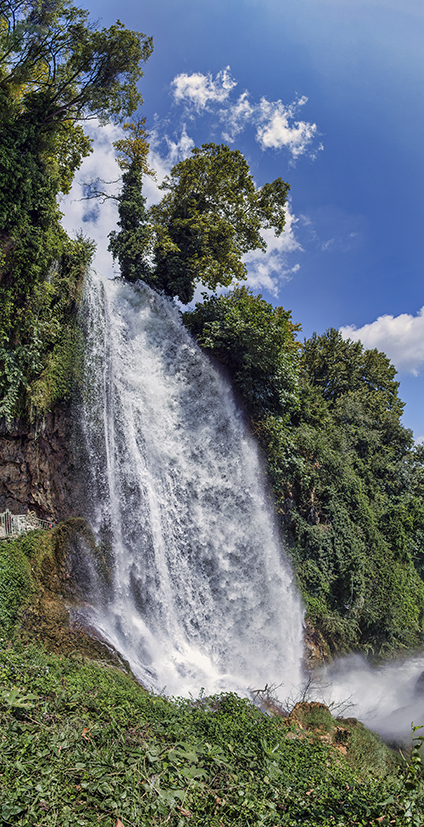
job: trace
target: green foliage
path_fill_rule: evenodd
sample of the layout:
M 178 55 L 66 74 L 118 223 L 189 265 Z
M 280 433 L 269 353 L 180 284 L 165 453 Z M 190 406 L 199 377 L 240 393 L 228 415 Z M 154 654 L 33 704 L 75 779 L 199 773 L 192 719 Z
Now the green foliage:
M 376 350 L 364 350 L 362 343 L 344 339 L 338 330 L 331 328 L 319 337 L 315 332 L 310 339 L 305 341 L 303 352 L 303 365 L 305 375 L 311 384 L 320 388 L 323 398 L 332 402 L 350 392 L 358 391 L 373 392 L 380 391 L 383 397 L 383 405 L 388 410 L 394 410 L 399 416 L 404 406 L 397 396 L 399 383 L 394 381 L 396 371 L 385 354 Z
M 171 700 L 146 693 L 130 677 L 96 663 L 81 663 L 80 659 L 49 656 L 34 648 L 23 651 L 17 647 L 0 650 L 0 788 L 2 824 L 28 827 L 42 823 L 48 827 L 103 825 L 113 827 L 118 823 L 155 827 L 166 824 L 177 827 L 189 822 L 194 827 L 270 827 L 288 825 L 364 825 L 400 814 L 405 778 L 392 769 L 392 776 L 370 766 L 358 770 L 312 733 L 291 731 L 283 719 L 265 716 L 248 701 L 231 694 L 193 700 Z M 416 814 L 422 814 L 422 783 L 418 775 L 415 779 Z
M 410 758 L 406 772 L 404 773 L 403 782 L 396 801 L 398 814 L 401 816 L 403 825 L 411 825 L 411 827 L 421 827 L 423 820 L 423 800 L 424 796 L 423 789 L 423 776 L 421 752 L 424 741 L 424 735 L 417 735 L 415 734 L 424 727 L 412 725 L 412 749 Z
M 87 22 L 88 13 L 62 0 L 23 3 L 18 0 L 10 0 L 0 5 L 0 165 L 2 176 L 2 193 L 0 200 L 1 247 L 3 259 L 1 266 L 2 282 L 13 283 L 16 306 L 23 302 L 27 289 L 46 276 L 49 268 L 61 250 L 60 214 L 56 202 L 57 193 L 69 191 L 74 172 L 92 148 L 78 121 L 96 115 L 102 120 L 120 121 L 135 110 L 141 99 L 136 83 L 142 74 L 140 64 L 148 58 L 152 50 L 151 39 L 126 29 L 119 21 L 108 29 L 98 30 Z
M 253 416 L 262 416 L 267 413 L 273 413 L 284 419 L 295 410 L 297 403 L 297 352 L 299 347 L 294 335 L 300 326 L 292 323 L 291 314 L 280 307 L 275 308 L 258 296 L 254 296 L 246 287 L 240 287 L 227 294 L 205 298 L 204 302 L 196 304 L 195 310 L 184 314 L 184 323 L 197 337 L 199 344 L 219 359 L 229 370 L 237 388 L 241 393 Z
M 92 147 L 79 122 L 96 116 L 103 122 L 109 119 L 118 122 L 132 114 L 142 99 L 136 85 L 142 74 L 141 65 L 152 52 L 152 40 L 143 34 L 127 30 L 119 21 L 107 29 L 100 30 L 88 22 L 88 13 L 63 0 L 6 0 L 0 4 L 0 170 L 2 181 L 0 196 L 0 383 L 0 415 L 8 422 L 18 416 L 40 416 L 58 400 L 68 400 L 75 375 L 75 364 L 81 345 L 75 326 L 75 314 L 82 277 L 93 253 L 93 245 L 80 239 L 71 243 L 61 226 L 57 195 L 69 191 L 74 173 Z
M 49 279 L 39 282 L 28 295 L 24 306 L 15 309 L 12 331 L 0 322 L 0 331 L 3 327 L 5 345 L 0 345 L 0 416 L 9 422 L 20 416 L 38 418 L 60 401 L 68 401 L 79 375 L 81 353 L 83 345 L 77 323 L 76 310 L 80 299 L 84 275 L 91 260 L 94 248 L 92 243 L 82 238 L 72 241 L 65 238 L 61 258 L 50 268 Z
M 399 398 L 395 370 L 384 353 L 364 349 L 360 342 L 345 341 L 335 329 L 305 341 L 301 354 L 293 335 L 296 328 L 283 308 L 276 309 L 242 288 L 228 295 L 207 299 L 191 313 L 184 313 L 184 321 L 200 343 L 225 364 L 252 417 L 252 428 L 264 449 L 278 512 L 310 619 L 335 652 L 359 649 L 385 657 L 400 649 L 419 647 L 424 642 L 424 506 L 424 451 L 413 447 L 411 434 L 400 422 L 403 404 Z
M 199 281 L 213 290 L 219 285 L 228 286 L 234 280 L 245 279 L 246 268 L 241 259 L 243 254 L 253 249 L 266 249 L 266 244 L 261 234 L 262 229 L 272 227 L 279 236 L 283 230 L 285 218 L 284 210 L 289 186 L 279 178 L 257 190 L 246 161 L 239 150 L 231 150 L 228 146 L 209 143 L 193 149 L 190 157 L 175 165 L 160 187 L 167 191 L 160 204 L 151 208 L 149 218 L 154 228 L 154 264 L 150 277 L 146 279 L 152 286 L 180 299 L 186 305 L 193 297 L 195 283 Z
M 18 542 L 0 541 L 0 630 L 5 634 L 9 634 L 13 628 L 18 616 L 19 610 L 31 593 L 32 585 L 29 563 Z
M 147 212 L 145 206 L 145 199 L 142 195 L 142 181 L 144 173 L 154 176 L 154 172 L 148 168 L 147 157 L 149 146 L 146 139 L 147 135 L 144 125 L 146 119 L 142 119 L 135 123 L 127 124 L 123 127 L 132 132 L 132 136 L 116 141 L 115 146 L 119 152 L 119 163 L 124 172 L 122 179 L 122 190 L 118 197 L 119 231 L 112 231 L 109 235 L 110 240 L 108 248 L 113 256 L 114 260 L 118 259 L 122 277 L 133 282 L 140 278 L 148 277 L 151 269 L 147 259 L 148 254 L 151 250 L 152 229 L 147 222 Z
M 140 64 L 148 59 L 152 51 L 152 39 L 140 33 L 127 30 L 119 20 L 108 29 L 99 30 L 87 22 L 88 12 L 81 10 L 65 0 L 28 0 L 7 0 L 0 5 L 0 87 L 8 93 L 22 115 L 34 115 L 41 131 L 49 130 L 52 124 L 69 120 L 74 121 L 95 114 L 101 119 L 118 121 L 134 112 L 141 100 L 136 84 L 142 75 Z

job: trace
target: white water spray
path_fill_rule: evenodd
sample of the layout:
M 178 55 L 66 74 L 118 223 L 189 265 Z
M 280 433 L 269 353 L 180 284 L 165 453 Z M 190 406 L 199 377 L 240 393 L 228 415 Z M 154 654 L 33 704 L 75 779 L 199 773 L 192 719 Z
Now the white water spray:
M 302 609 L 276 528 L 272 505 L 268 503 L 256 445 L 248 433 L 228 385 L 183 328 L 176 308 L 143 285 L 135 286 L 91 275 L 87 285 L 85 303 L 87 346 L 83 424 L 88 461 L 90 501 L 87 505 L 89 519 L 99 540 L 109 540 L 113 559 L 111 594 L 86 611 L 86 620 L 129 661 L 136 676 L 146 685 L 170 694 L 197 695 L 202 687 L 209 693 L 232 690 L 242 692 L 272 684 L 281 686 L 282 697 L 292 694 L 301 683 L 302 634 Z
M 316 683 L 310 697 L 343 711 L 334 713 L 358 718 L 368 727 L 390 741 L 410 743 L 411 735 L 411 723 L 418 725 L 424 724 L 424 653 L 402 661 L 392 661 L 377 667 L 371 667 L 360 654 L 342 658 L 329 667 L 318 671 Z

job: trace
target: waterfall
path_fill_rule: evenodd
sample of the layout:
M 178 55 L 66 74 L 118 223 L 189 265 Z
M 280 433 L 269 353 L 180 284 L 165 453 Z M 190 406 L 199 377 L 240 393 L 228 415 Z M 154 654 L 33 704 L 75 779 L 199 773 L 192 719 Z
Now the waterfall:
M 85 512 L 99 542 L 109 549 L 111 587 L 99 590 L 84 610 L 86 620 L 128 660 L 135 675 L 146 686 L 172 694 L 184 695 L 234 690 L 242 693 L 269 685 L 279 686 L 279 697 L 290 696 L 301 683 L 302 631 L 302 607 L 293 583 L 293 577 L 280 541 L 257 449 L 233 397 L 231 388 L 183 327 L 177 308 L 144 285 L 111 281 L 92 273 L 87 281 L 83 313 L 87 338 L 82 425 L 87 460 Z
M 302 697 L 302 607 L 294 586 L 292 573 L 281 545 L 256 446 L 236 404 L 229 385 L 183 327 L 176 307 L 144 285 L 111 281 L 93 272 L 87 281 L 83 308 L 86 348 L 81 428 L 85 459 L 85 514 L 109 563 L 110 581 L 107 588 L 99 577 L 90 599 L 78 613 L 129 662 L 136 677 L 147 687 L 173 695 L 198 695 L 202 687 L 207 694 L 233 690 L 245 695 L 268 684 L 282 701 Z M 411 721 L 424 724 L 424 655 L 374 669 L 358 655 L 342 658 L 316 674 L 307 697 L 335 705 L 334 712 L 353 715 L 387 738 L 408 740 Z

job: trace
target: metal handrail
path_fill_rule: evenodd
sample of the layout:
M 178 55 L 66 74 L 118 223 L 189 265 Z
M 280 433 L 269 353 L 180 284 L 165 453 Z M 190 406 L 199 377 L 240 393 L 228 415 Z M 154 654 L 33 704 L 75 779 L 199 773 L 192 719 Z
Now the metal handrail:
M 0 515 L 0 540 L 14 537 L 32 530 L 37 529 L 47 530 L 55 524 L 55 520 L 45 520 L 38 518 L 34 512 L 27 512 L 27 514 L 21 515 L 12 514 L 8 509 Z

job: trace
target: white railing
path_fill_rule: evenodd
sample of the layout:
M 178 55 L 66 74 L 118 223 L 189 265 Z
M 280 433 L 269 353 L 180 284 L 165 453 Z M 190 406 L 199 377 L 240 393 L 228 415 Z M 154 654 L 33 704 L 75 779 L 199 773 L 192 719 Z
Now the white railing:
M 51 520 L 43 520 L 38 518 L 34 512 L 29 511 L 24 515 L 17 515 L 13 514 L 8 510 L 0 514 L 0 539 L 6 539 L 10 537 L 14 537 L 35 529 L 41 529 L 46 530 L 52 527 L 55 521 Z

